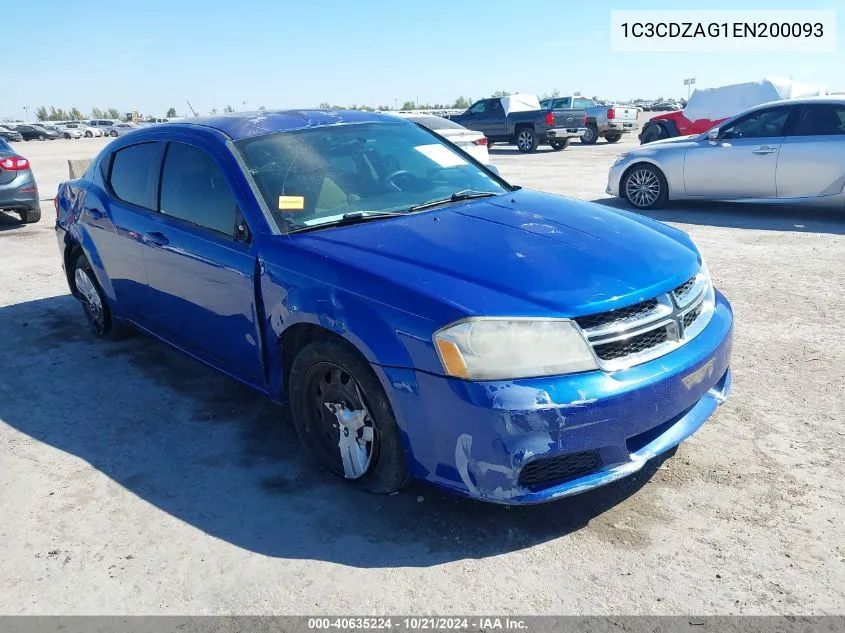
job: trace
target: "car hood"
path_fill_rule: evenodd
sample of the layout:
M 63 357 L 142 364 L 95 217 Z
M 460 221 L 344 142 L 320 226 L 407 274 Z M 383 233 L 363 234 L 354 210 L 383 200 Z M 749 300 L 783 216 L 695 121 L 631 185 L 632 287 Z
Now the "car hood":
M 638 147 L 633 151 L 635 151 L 648 148 L 653 149 L 670 146 L 673 148 L 684 147 L 689 147 L 698 143 L 698 139 L 702 136 L 699 134 L 694 134 L 657 140 Z
M 405 217 L 292 235 L 296 244 L 323 257 L 332 258 L 449 303 L 465 314 L 578 316 L 628 305 L 665 292 L 689 279 L 700 266 L 696 249 L 682 232 L 635 214 L 614 210 L 600 205 L 522 189 L 502 196 L 465 202 Z

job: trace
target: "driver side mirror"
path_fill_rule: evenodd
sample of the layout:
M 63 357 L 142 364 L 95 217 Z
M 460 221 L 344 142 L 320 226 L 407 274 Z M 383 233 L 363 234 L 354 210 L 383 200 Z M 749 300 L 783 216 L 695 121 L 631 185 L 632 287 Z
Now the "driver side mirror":
M 707 133 L 707 140 L 711 142 L 715 142 L 719 140 L 719 132 L 720 132 L 719 128 L 714 128 Z
M 493 172 L 496 176 L 500 176 L 500 174 L 499 169 L 494 165 L 492 164 L 488 164 L 484 166 L 488 169 L 486 170 Z

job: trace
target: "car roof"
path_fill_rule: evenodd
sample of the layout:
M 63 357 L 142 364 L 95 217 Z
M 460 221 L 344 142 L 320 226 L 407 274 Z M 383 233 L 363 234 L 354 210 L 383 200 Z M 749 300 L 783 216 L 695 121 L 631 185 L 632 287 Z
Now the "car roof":
M 303 109 L 301 110 L 286 110 L 247 112 L 180 120 L 168 123 L 168 129 L 201 127 L 214 129 L 235 140 L 259 136 L 279 132 L 303 129 L 320 126 L 355 123 L 396 121 L 397 117 L 373 112 L 354 110 L 337 110 Z
M 813 96 L 797 98 L 792 98 L 773 101 L 760 104 L 746 111 L 754 110 L 775 105 L 796 105 L 811 104 L 826 103 L 840 105 L 845 105 L 845 97 L 836 95 L 821 95 L 817 96 Z

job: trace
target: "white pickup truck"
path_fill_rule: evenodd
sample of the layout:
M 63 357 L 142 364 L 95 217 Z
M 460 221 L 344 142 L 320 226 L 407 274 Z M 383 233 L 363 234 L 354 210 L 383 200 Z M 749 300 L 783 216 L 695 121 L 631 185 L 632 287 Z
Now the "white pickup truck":
M 584 109 L 587 114 L 586 132 L 581 136 L 581 143 L 586 144 L 594 144 L 601 136 L 609 143 L 618 142 L 624 134 L 638 130 L 638 109 L 631 106 L 607 105 L 597 105 L 593 99 L 576 96 L 570 97 L 558 97 L 541 100 L 540 104 L 545 109 L 567 109 L 571 108 Z

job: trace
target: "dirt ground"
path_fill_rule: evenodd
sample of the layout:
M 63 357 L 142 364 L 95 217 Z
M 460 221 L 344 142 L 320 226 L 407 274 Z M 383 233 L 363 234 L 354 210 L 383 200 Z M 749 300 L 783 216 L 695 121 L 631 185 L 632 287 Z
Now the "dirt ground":
M 42 222 L 22 227 L 9 215 L 0 220 L 0 614 L 440 614 L 477 613 L 522 614 L 832 614 L 845 612 L 845 450 L 845 212 L 721 205 L 675 205 L 650 215 L 688 231 L 702 248 L 716 282 L 733 303 L 736 319 L 733 395 L 692 439 L 630 480 L 539 508 L 509 509 L 453 498 L 420 483 L 393 497 L 368 496 L 318 472 L 302 454 L 285 412 L 239 385 L 140 335 L 115 344 L 92 340 L 63 278 L 52 227 L 53 203 L 45 202 Z M 604 143 L 521 156 L 511 148 L 493 148 L 493 160 L 513 183 L 611 204 L 603 195 L 609 165 L 632 137 L 613 147 Z M 93 156 L 98 140 L 19 144 L 32 161 L 43 197 L 51 197 L 69 158 Z

